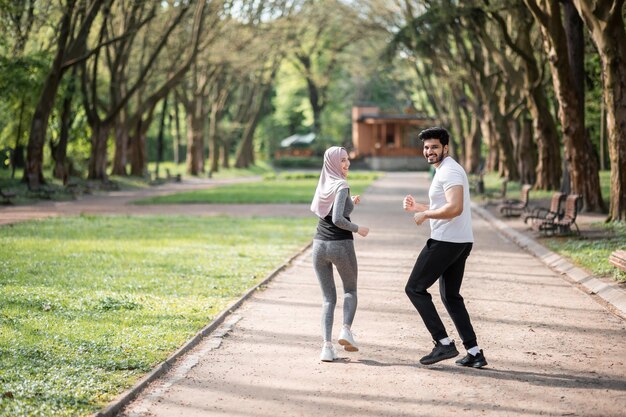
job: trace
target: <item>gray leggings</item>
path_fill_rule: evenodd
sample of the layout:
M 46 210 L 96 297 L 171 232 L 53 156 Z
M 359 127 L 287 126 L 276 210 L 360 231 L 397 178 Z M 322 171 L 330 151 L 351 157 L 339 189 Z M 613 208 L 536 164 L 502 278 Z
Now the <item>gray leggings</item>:
M 322 333 L 325 341 L 331 341 L 335 307 L 337 302 L 336 288 L 333 273 L 333 264 L 334 264 L 342 280 L 344 292 L 343 315 L 343 324 L 351 326 L 356 312 L 357 304 L 357 281 L 358 269 L 353 240 L 325 241 L 314 239 L 312 256 L 314 268 L 321 287 L 323 296 L 322 315 Z

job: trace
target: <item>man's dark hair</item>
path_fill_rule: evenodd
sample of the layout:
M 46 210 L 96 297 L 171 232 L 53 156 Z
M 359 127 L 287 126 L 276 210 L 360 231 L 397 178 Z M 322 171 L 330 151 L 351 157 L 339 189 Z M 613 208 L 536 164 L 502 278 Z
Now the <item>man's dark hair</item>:
M 422 141 L 430 139 L 439 139 L 442 145 L 443 146 L 448 145 L 449 141 L 449 132 L 445 128 L 439 127 L 432 127 L 424 130 L 419 133 L 418 138 Z

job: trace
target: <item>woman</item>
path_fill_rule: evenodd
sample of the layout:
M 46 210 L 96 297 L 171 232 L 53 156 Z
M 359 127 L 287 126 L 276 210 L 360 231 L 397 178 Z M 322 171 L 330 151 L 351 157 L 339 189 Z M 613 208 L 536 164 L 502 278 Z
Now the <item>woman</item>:
M 346 180 L 350 164 L 346 148 L 333 146 L 325 151 L 324 162 L 315 194 L 310 208 L 319 218 L 316 234 L 313 241 L 313 265 L 322 290 L 323 297 L 322 318 L 322 335 L 324 340 L 320 360 L 329 363 L 338 357 L 332 342 L 332 328 L 337 297 L 333 273 L 334 264 L 342 280 L 344 292 L 343 325 L 338 342 L 349 352 L 359 351 L 350 329 L 356 312 L 357 302 L 357 263 L 353 241 L 353 233 L 355 232 L 364 237 L 368 235 L 369 229 L 352 223 L 349 217 L 354 208 L 361 201 L 359 196 L 350 196 L 349 186 Z

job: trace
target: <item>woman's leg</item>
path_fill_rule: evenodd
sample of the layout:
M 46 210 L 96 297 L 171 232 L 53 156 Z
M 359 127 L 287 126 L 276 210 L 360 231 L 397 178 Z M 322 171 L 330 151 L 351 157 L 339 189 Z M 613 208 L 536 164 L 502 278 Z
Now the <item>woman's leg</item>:
M 332 329 L 334 317 L 334 310 L 337 302 L 336 289 L 334 281 L 332 264 L 328 257 L 329 249 L 328 244 L 333 242 L 314 240 L 313 247 L 312 259 L 315 272 L 321 287 L 323 299 L 322 310 L 322 335 L 326 343 L 332 341 Z
M 351 240 L 343 240 L 331 242 L 333 247 L 331 259 L 337 269 L 342 281 L 344 293 L 343 308 L 343 324 L 348 326 L 352 325 L 356 312 L 358 301 L 357 290 L 358 267 L 354 247 L 354 242 Z

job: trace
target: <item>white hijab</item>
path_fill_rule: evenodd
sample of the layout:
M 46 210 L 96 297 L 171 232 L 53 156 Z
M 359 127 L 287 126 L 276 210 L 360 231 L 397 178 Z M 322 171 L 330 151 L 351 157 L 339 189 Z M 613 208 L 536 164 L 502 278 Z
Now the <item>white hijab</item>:
M 310 208 L 315 214 L 321 218 L 325 217 L 329 214 L 334 202 L 336 194 L 341 190 L 349 187 L 341 168 L 341 160 L 343 156 L 347 157 L 347 152 L 345 148 L 334 146 L 327 149 L 324 155 L 324 162 L 315 194 Z

